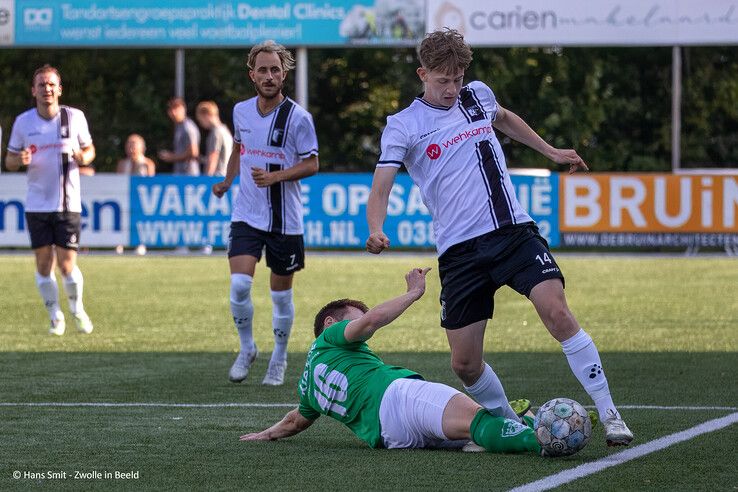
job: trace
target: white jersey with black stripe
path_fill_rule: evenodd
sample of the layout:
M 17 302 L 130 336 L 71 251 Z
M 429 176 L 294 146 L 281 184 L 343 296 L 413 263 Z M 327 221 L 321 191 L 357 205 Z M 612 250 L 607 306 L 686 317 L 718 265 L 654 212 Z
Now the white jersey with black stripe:
M 295 235 L 303 233 L 303 212 L 299 180 L 283 181 L 269 187 L 258 188 L 251 176 L 251 168 L 255 167 L 271 171 L 291 168 L 312 155 L 318 155 L 318 142 L 311 114 L 288 97 L 269 113 L 262 116 L 257 106 L 257 97 L 236 104 L 233 111 L 234 140 L 241 145 L 239 190 L 233 204 L 232 221 L 242 221 L 257 229 L 284 234 Z
M 377 167 L 404 165 L 415 184 L 419 187 L 422 198 L 432 217 L 439 256 L 451 246 L 507 225 L 533 221 L 517 200 L 501 147 L 492 126 L 497 114 L 497 103 L 493 92 L 485 83 L 474 81 L 463 87 L 456 104 L 449 108 L 434 106 L 418 97 L 403 111 L 388 117 L 381 141 L 381 153 Z
M 71 157 L 72 153 L 79 149 L 89 147 L 92 143 L 87 121 L 82 111 L 62 105 L 58 114 L 53 118 L 48 120 L 40 116 L 36 108 L 31 109 L 19 115 L 13 125 L 8 145 L 8 150 L 17 153 L 29 148 L 32 156 L 27 172 L 28 187 L 25 210 L 31 212 L 54 212 L 59 211 L 82 212 L 78 165 Z M 65 125 L 61 123 L 68 117 L 69 122 Z

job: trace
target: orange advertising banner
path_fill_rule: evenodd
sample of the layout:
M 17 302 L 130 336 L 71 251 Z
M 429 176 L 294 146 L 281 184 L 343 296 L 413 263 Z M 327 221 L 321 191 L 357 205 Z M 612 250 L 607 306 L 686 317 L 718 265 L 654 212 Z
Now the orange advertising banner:
M 657 232 L 680 233 L 738 233 L 738 175 L 605 174 L 599 175 L 562 175 L 559 182 L 561 202 L 559 210 L 560 232 L 627 232 L 648 233 Z

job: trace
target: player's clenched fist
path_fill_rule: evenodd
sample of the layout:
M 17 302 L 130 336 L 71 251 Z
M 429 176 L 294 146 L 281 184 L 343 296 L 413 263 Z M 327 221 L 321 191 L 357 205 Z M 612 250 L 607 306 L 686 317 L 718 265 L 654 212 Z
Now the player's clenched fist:
M 230 187 L 231 186 L 224 181 L 217 183 L 213 184 L 212 189 L 213 194 L 219 198 L 221 198 L 229 189 Z
M 426 285 L 425 280 L 427 274 L 431 268 L 415 268 L 411 270 L 405 275 L 405 279 L 407 284 L 407 291 L 410 292 L 415 291 L 418 293 L 418 297 L 420 297 L 424 294 Z
M 385 249 L 389 248 L 390 242 L 387 236 L 381 231 L 377 232 L 371 233 L 369 237 L 366 242 L 366 247 L 367 251 L 373 254 L 379 254 Z

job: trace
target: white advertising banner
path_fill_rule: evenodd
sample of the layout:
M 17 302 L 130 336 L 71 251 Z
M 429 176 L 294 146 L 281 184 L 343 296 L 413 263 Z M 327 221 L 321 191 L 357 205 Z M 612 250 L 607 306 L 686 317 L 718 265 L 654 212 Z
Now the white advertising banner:
M 129 177 L 116 175 L 98 175 L 90 177 L 81 176 L 82 200 L 82 229 L 80 243 L 82 247 L 94 247 L 128 245 L 130 213 Z M 0 176 L 0 246 L 31 247 L 24 214 L 27 184 L 26 175 L 17 175 L 4 174 Z
M 469 44 L 482 46 L 573 45 L 606 45 L 611 46 L 733 44 L 738 43 L 738 0 L 709 0 L 703 1 L 683 0 L 559 0 L 553 2 L 546 0 L 498 0 L 492 1 L 466 0 L 428 0 L 427 19 L 427 30 L 431 31 L 447 27 L 461 31 Z
M 14 0 L 0 0 L 0 46 L 12 45 L 14 42 Z

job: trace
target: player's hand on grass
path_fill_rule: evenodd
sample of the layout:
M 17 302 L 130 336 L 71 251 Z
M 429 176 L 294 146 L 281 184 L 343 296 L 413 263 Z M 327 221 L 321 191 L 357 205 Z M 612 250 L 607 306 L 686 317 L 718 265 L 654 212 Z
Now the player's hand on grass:
M 240 441 L 269 441 L 273 439 L 268 436 L 263 430 L 262 432 L 254 433 L 247 434 L 240 436 Z
M 259 187 L 268 187 L 280 181 L 275 173 L 271 173 L 262 168 L 252 167 L 251 170 L 252 177 L 255 183 Z
M 229 190 L 230 186 L 229 184 L 224 181 L 213 184 L 212 189 L 213 194 L 219 198 L 220 198 Z
M 559 164 L 569 164 L 569 174 L 573 174 L 579 170 L 584 171 L 588 171 L 589 169 L 587 165 L 574 149 L 560 149 L 554 148 L 550 156 L 551 160 Z
M 388 238 L 381 230 L 377 232 L 371 233 L 369 237 L 366 242 L 366 250 L 373 254 L 379 254 L 385 249 L 389 248 L 390 242 Z
M 427 274 L 431 268 L 427 268 L 415 268 L 411 270 L 406 274 L 405 278 L 407 285 L 407 292 L 416 292 L 419 299 L 425 292 L 426 283 L 425 279 Z

